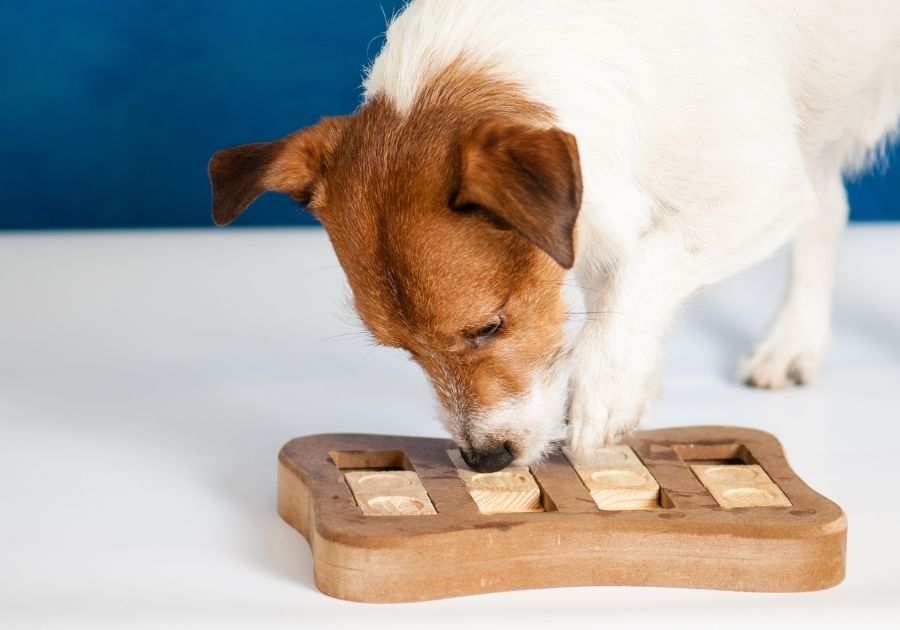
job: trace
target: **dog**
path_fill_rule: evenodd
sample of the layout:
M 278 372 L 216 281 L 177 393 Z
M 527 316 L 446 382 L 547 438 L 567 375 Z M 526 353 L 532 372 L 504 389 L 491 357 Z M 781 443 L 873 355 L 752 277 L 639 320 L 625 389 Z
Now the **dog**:
M 210 159 L 214 221 L 225 226 L 265 190 L 281 191 L 307 207 L 324 226 L 349 281 L 355 308 L 377 343 L 403 349 L 425 369 L 440 402 L 441 417 L 471 468 L 488 472 L 535 461 L 564 436 L 577 456 L 618 438 L 640 425 L 656 396 L 662 341 L 679 306 L 697 290 L 745 269 L 792 240 L 792 278 L 784 305 L 767 334 L 739 367 L 740 377 L 755 387 L 776 388 L 807 382 L 815 375 L 829 344 L 831 290 L 836 244 L 849 210 L 841 176 L 862 172 L 878 160 L 900 119 L 900 4 L 896 0 L 686 1 L 614 0 L 414 0 L 390 23 L 383 47 L 365 75 L 363 104 L 351 115 L 331 117 L 279 140 L 224 149 Z M 574 333 L 563 287 L 577 282 L 583 294 L 583 325 Z

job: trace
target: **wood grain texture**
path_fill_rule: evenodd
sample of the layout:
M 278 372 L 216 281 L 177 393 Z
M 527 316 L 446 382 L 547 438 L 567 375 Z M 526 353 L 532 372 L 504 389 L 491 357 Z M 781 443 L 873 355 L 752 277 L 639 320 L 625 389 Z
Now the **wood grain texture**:
M 349 471 L 344 473 L 345 479 L 362 513 L 368 516 L 407 515 L 427 515 L 436 513 L 424 487 L 416 474 L 409 471 L 392 471 L 370 470 L 368 471 Z
M 350 434 L 319 435 L 291 440 L 279 456 L 278 509 L 283 518 L 309 540 L 313 555 L 316 584 L 322 592 L 344 599 L 375 602 L 416 601 L 503 590 L 580 585 L 651 585 L 755 591 L 802 591 L 828 588 L 843 580 L 846 557 L 846 518 L 838 506 L 809 488 L 788 466 L 777 439 L 760 431 L 729 427 L 689 427 L 636 433 L 625 441 L 660 485 L 660 505 L 657 509 L 600 511 L 568 460 L 559 452 L 531 469 L 542 494 L 543 512 L 482 515 L 446 451 L 455 447 L 449 440 Z M 417 474 L 437 513 L 425 516 L 395 515 L 373 517 L 362 514 L 332 454 L 339 451 L 358 453 L 373 451 L 403 452 L 404 468 Z M 714 464 L 734 459 L 762 468 L 793 505 L 722 509 L 690 469 L 692 463 Z
M 562 449 L 567 459 L 575 466 L 595 466 L 616 468 L 619 467 L 643 466 L 642 462 L 637 456 L 631 447 L 625 444 L 617 444 L 597 448 L 582 458 L 578 458 L 567 448 Z
M 575 466 L 576 470 L 600 510 L 654 509 L 659 507 L 659 485 L 644 466 L 622 467 L 594 466 Z
M 469 468 L 462 459 L 458 449 L 452 449 L 447 452 L 449 458 L 456 468 L 458 474 L 465 484 L 468 491 L 482 514 L 514 513 L 543 511 L 540 489 L 527 467 L 508 467 L 504 470 L 492 473 L 480 473 Z
M 791 503 L 777 485 L 773 482 L 759 465 L 692 465 L 691 469 L 721 507 L 726 508 L 776 506 L 791 506 Z
M 660 507 L 660 487 L 649 471 L 628 445 L 620 444 L 596 449 L 586 457 L 578 458 L 564 448 L 567 459 L 572 462 L 576 472 L 598 506 L 602 510 L 654 509 Z

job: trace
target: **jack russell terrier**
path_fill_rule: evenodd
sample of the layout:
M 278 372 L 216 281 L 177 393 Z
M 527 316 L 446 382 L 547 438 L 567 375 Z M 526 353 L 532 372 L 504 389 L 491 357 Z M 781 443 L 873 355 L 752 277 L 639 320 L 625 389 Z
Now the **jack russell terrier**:
M 694 291 L 743 270 L 793 240 L 792 277 L 786 300 L 770 331 L 740 366 L 740 377 L 751 385 L 773 389 L 807 381 L 814 376 L 829 343 L 831 289 L 836 243 L 849 211 L 841 176 L 860 172 L 879 159 L 900 118 L 900 3 L 896 0 L 687 0 L 675 3 L 646 0 L 414 0 L 390 23 L 383 48 L 365 76 L 363 104 L 351 115 L 331 117 L 279 140 L 224 149 L 212 157 L 213 217 L 220 226 L 229 223 L 266 189 L 284 192 L 311 210 L 327 231 L 351 287 L 355 309 L 378 343 L 405 349 L 427 372 L 440 404 L 442 419 L 469 465 L 484 472 L 535 461 L 567 430 L 570 448 L 577 456 L 636 428 L 657 395 L 661 344 L 676 310 Z M 572 335 L 562 286 L 578 282 L 588 318 Z

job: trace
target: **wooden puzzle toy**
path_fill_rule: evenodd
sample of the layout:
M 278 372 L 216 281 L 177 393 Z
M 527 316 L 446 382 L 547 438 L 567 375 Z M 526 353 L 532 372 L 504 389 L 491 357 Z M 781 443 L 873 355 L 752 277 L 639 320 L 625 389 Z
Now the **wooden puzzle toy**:
M 800 591 L 827 588 L 843 580 L 846 554 L 846 518 L 838 506 L 809 488 L 788 466 L 780 445 L 773 436 L 756 430 L 727 427 L 688 427 L 641 432 L 578 460 L 564 450 L 529 468 L 511 467 L 492 474 L 469 470 L 452 441 L 441 439 L 349 434 L 330 434 L 298 438 L 285 445 L 279 457 L 278 505 L 281 516 L 308 539 L 312 551 L 316 584 L 324 593 L 350 600 L 376 602 L 414 601 L 503 590 L 576 585 L 653 585 L 757 591 Z

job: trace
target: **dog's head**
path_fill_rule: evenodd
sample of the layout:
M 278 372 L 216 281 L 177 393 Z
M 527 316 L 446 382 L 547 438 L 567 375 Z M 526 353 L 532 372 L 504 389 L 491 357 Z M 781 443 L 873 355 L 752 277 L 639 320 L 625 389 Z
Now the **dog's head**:
M 284 192 L 307 206 L 325 227 L 352 289 L 355 309 L 378 342 L 405 350 L 424 368 L 434 386 L 445 423 L 471 467 L 484 471 L 499 470 L 514 460 L 528 462 L 539 456 L 563 421 L 568 380 L 561 370 L 566 313 L 561 288 L 565 270 L 573 265 L 575 254 L 574 227 L 581 200 L 581 177 L 576 143 L 572 135 L 545 123 L 534 124 L 507 112 L 457 112 L 439 107 L 399 114 L 384 98 L 375 98 L 351 116 L 330 118 L 277 141 L 224 149 L 211 158 L 214 220 L 221 225 L 229 223 L 266 189 Z

